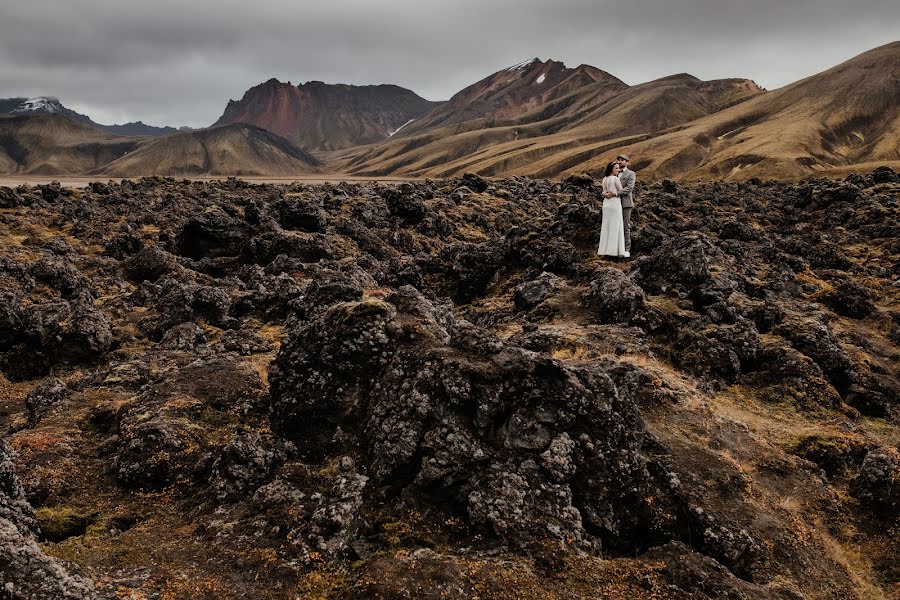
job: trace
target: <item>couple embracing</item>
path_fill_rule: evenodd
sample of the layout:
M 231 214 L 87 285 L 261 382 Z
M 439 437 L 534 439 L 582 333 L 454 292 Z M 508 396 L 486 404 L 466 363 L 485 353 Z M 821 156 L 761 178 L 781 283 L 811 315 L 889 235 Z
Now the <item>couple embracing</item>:
M 633 195 L 636 177 L 634 171 L 628 169 L 629 160 L 627 155 L 619 155 L 614 162 L 608 163 L 602 183 L 603 204 L 601 232 L 598 252 L 599 256 L 630 257 L 631 238 L 630 223 L 630 218 L 633 207 Z

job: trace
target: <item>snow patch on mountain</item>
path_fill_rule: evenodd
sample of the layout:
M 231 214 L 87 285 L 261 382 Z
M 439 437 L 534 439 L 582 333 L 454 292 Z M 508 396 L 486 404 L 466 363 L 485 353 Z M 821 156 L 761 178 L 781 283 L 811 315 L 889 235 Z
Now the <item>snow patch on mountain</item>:
M 19 107 L 9 112 L 12 113 L 42 111 L 53 113 L 58 112 L 61 108 L 61 106 L 58 99 L 50 97 L 35 97 L 26 99 Z
M 391 131 L 388 132 L 388 136 L 391 137 L 397 133 L 401 130 L 406 126 L 415 121 L 415 119 L 411 119 L 399 127 L 395 130 Z
M 541 74 L 537 79 L 535 83 L 537 84 L 541 84 L 546 78 L 545 74 Z
M 519 63 L 508 68 L 507 71 L 513 71 L 517 70 L 522 69 L 535 62 L 539 60 L 538 58 L 533 58 L 526 61 Z

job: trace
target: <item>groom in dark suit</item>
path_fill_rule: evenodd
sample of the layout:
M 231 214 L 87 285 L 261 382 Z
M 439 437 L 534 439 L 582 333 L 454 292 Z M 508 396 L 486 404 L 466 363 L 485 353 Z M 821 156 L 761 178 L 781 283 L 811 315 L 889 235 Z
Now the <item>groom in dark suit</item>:
M 633 195 L 636 179 L 635 172 L 628 168 L 629 163 L 629 159 L 627 155 L 621 154 L 616 157 L 616 161 L 619 165 L 620 169 L 619 177 L 623 189 L 618 195 L 621 201 L 625 243 L 625 257 L 630 257 L 631 241 L 631 234 L 630 217 L 634 206 Z

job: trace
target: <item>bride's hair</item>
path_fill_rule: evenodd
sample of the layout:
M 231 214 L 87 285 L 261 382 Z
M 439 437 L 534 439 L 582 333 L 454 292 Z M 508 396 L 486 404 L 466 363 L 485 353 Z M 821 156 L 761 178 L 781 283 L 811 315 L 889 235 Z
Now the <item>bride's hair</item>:
M 610 176 L 612 173 L 614 166 L 618 163 L 614 162 L 610 162 L 606 167 L 604 177 Z

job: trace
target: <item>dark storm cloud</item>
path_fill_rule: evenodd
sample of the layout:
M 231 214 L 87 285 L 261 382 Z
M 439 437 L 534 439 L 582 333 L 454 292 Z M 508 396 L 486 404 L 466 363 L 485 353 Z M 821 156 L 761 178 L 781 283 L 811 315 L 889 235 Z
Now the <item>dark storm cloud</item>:
M 765 0 L 734 2 L 707 0 L 632 0 L 624 3 L 601 0 L 518 0 L 392 1 L 334 0 L 327 2 L 202 0 L 137 2 L 106 0 L 33 0 L 0 5 L 0 97 L 50 94 L 104 122 L 141 119 L 153 123 L 205 125 L 218 118 L 228 98 L 239 98 L 247 88 L 271 77 L 294 82 L 397 83 L 431 99 L 442 99 L 499 68 L 536 56 L 598 66 L 632 84 L 679 72 L 689 72 L 701 78 L 748 77 L 771 89 L 820 71 L 868 49 L 897 39 L 900 5 L 896 0 L 859 0 L 854 3 L 825 0 Z

